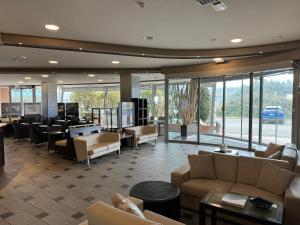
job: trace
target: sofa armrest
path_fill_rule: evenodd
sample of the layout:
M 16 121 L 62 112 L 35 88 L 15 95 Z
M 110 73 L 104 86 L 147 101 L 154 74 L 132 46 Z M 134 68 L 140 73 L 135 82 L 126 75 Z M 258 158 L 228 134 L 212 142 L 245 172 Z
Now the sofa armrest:
M 300 174 L 300 150 L 297 150 L 297 159 L 295 165 L 294 171 L 298 174 Z
M 76 153 L 77 159 L 79 161 L 87 160 L 88 158 L 88 145 L 87 140 L 81 139 L 79 138 L 81 137 L 76 137 L 74 138 L 73 139 L 74 145 Z
M 175 186 L 179 187 L 180 188 L 182 184 L 183 183 L 189 179 L 189 176 L 190 168 L 188 164 L 185 165 L 180 167 L 171 172 L 171 183 Z
M 290 184 L 288 188 L 285 193 L 284 199 L 285 219 L 285 224 L 294 225 L 299 224 L 300 218 L 299 210 L 300 202 L 300 175 L 296 175 L 292 182 Z
M 261 149 L 256 149 L 255 151 L 255 155 L 256 157 L 260 157 L 264 158 L 265 150 Z
M 143 200 L 130 196 L 127 198 L 132 202 L 143 212 L 144 208 Z

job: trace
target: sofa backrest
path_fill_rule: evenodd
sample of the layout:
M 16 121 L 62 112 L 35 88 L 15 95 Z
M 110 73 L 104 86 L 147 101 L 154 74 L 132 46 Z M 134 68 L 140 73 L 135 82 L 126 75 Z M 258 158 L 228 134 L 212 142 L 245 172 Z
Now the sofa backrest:
M 87 146 L 92 146 L 90 145 L 98 144 L 99 142 L 99 138 L 100 140 L 101 133 L 94 133 L 96 134 L 91 134 L 83 136 L 79 136 L 74 139 L 75 140 L 85 140 L 87 142 Z
M 238 158 L 237 179 L 237 183 L 239 183 L 251 185 L 255 186 L 259 177 L 261 169 L 263 162 L 267 161 L 280 167 L 284 169 L 289 169 L 289 163 L 286 161 L 270 159 L 265 158 L 253 157 L 239 156 Z
M 87 209 L 87 213 L 88 223 L 90 225 L 140 225 L 162 225 L 159 223 L 157 223 L 150 220 L 140 218 L 140 217 L 136 216 L 120 210 L 111 206 L 100 201 L 95 203 Z
M 232 182 L 236 182 L 237 171 L 238 165 L 237 167 L 238 162 L 238 158 L 237 156 L 215 153 L 214 155 L 215 171 L 217 178 L 223 180 Z

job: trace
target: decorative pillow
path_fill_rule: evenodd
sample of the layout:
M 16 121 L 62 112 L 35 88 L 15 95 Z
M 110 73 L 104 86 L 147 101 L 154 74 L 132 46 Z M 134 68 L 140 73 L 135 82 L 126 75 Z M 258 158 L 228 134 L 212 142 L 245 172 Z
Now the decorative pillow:
M 280 152 L 284 149 L 284 145 L 279 145 L 272 143 L 270 143 L 267 148 L 267 149 L 264 154 L 264 157 L 267 158 L 272 155 L 278 152 Z
M 145 217 L 139 208 L 131 201 L 127 198 L 123 197 L 122 195 L 117 193 L 112 196 L 112 202 L 113 206 L 121 210 L 137 216 L 141 218 L 145 219 Z
M 282 155 L 282 152 L 280 151 L 278 152 L 277 152 L 267 158 L 271 159 L 276 159 L 280 160 Z
M 212 154 L 201 154 L 199 155 L 188 155 L 188 159 L 190 167 L 190 178 L 199 179 L 216 179 L 215 171 L 214 166 L 214 158 Z
M 275 194 L 281 196 L 285 193 L 286 188 L 287 188 L 294 177 L 295 173 L 291 171 L 283 169 L 269 162 L 264 162 L 257 182 L 256 187 L 270 192 Z

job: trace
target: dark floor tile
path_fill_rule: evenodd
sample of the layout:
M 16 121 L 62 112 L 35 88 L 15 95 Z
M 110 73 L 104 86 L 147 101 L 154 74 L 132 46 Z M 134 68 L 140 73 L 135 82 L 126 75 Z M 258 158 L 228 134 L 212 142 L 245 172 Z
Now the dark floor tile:
M 22 199 L 25 201 L 29 201 L 35 198 L 31 197 L 33 196 L 28 196 Z
M 108 177 L 107 175 L 103 175 L 103 176 L 100 177 L 104 179 Z
M 103 185 L 98 184 L 94 186 L 94 188 L 99 189 L 104 186 L 101 186 Z
M 114 168 L 107 168 L 106 170 L 110 171 L 111 170 Z
M 130 186 L 126 184 L 123 184 L 121 187 L 121 188 L 126 189 Z
M 55 165 L 59 163 L 57 162 L 53 162 L 54 165 L 55 163 Z
M 10 212 L 7 212 L 1 215 L 0 216 L 1 217 L 4 219 L 8 218 L 9 217 L 14 215 L 14 213 L 13 213 L 9 211 Z
M 94 200 L 95 198 L 90 196 L 90 197 L 85 198 L 84 200 L 88 202 L 90 202 Z
M 116 164 L 118 162 L 113 162 L 115 161 L 111 162 L 111 164 Z
M 66 188 L 71 189 L 77 186 L 72 184 L 71 184 L 67 186 L 66 187 Z
M 18 184 L 13 187 L 16 188 L 22 187 L 22 185 Z
M 39 219 L 42 219 L 50 214 L 47 214 L 49 213 L 43 212 L 35 216 Z
M 77 176 L 78 179 L 81 179 L 85 177 L 82 175 Z
M 84 214 L 80 212 L 78 212 L 74 214 L 70 217 L 72 217 L 78 220 L 79 219 L 84 216 Z
M 65 198 L 63 197 L 59 196 L 53 199 L 53 200 L 57 202 L 63 200 Z
M 50 186 L 46 184 L 44 184 L 39 187 L 42 189 L 44 189 Z
M 133 170 L 135 169 L 133 168 L 128 168 L 128 170 L 132 171 Z
M 57 175 L 52 177 L 55 179 L 57 179 L 61 177 L 62 176 Z
M 131 164 L 136 164 L 136 162 L 131 162 Z
M 69 171 L 71 169 L 69 168 L 65 168 L 64 171 Z
M 130 175 L 126 175 L 125 178 L 129 179 L 129 178 L 133 177 Z

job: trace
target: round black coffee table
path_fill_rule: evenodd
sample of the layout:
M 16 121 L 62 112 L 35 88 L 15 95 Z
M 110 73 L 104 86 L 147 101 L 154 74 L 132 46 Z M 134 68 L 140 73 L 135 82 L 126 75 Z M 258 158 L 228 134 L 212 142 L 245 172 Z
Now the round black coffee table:
M 144 201 L 144 208 L 157 213 L 173 219 L 178 221 L 180 217 L 180 189 L 167 182 L 161 181 L 146 181 L 137 184 L 132 187 L 129 192 L 130 196 L 138 198 Z

